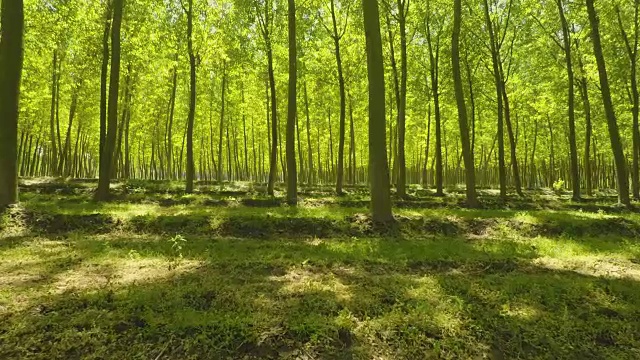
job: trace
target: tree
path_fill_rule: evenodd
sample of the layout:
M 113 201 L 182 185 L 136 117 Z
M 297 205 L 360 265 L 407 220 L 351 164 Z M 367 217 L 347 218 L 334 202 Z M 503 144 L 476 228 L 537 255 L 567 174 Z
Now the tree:
M 407 86 L 407 46 L 406 21 L 409 10 L 409 0 L 396 0 L 398 11 L 397 18 L 400 29 L 401 55 L 401 71 L 398 104 L 398 136 L 398 169 L 397 192 L 399 197 L 406 197 L 406 163 L 405 144 L 406 122 Z
M 23 0 L 6 1 L 1 2 L 0 27 L 0 96 L 0 146 L 0 177 L 0 207 L 13 204 L 18 201 L 18 128 L 20 85 L 23 65 L 23 51 L 24 23 Z
M 296 17 L 295 0 L 288 0 L 288 24 L 289 46 L 289 72 L 288 105 L 288 113 L 286 135 L 287 179 L 287 204 L 292 205 L 297 205 L 297 175 L 295 151 L 295 129 L 297 118 L 297 95 L 296 90 L 297 86 L 297 60 L 296 37 Z
M 640 93 L 638 89 L 637 73 L 638 51 L 638 45 L 640 33 L 639 28 L 639 14 L 640 0 L 634 0 L 634 18 L 632 39 L 630 39 L 625 29 L 622 18 L 620 8 L 618 4 L 615 7 L 618 23 L 628 57 L 629 57 L 631 94 L 632 106 L 632 116 L 633 120 L 632 127 L 632 153 L 633 157 L 632 174 L 632 191 L 634 199 L 640 200 L 640 128 L 639 124 L 640 102 Z
M 495 82 L 497 105 L 497 120 L 498 162 L 499 160 L 498 169 L 499 173 L 500 195 L 503 200 L 506 200 L 507 195 L 506 190 L 506 175 L 504 153 L 504 119 L 503 90 L 504 84 L 500 75 L 501 60 L 499 50 L 499 41 L 495 32 L 494 25 L 490 15 L 489 5 L 487 0 L 483 0 L 484 4 L 485 21 L 489 36 L 492 63 L 493 67 L 493 73 Z
M 271 145 L 269 158 L 270 162 L 267 191 L 269 195 L 273 196 L 277 170 L 278 138 L 277 102 L 275 79 L 273 60 L 273 51 L 271 35 L 273 24 L 272 4 L 271 0 L 264 0 L 264 9 L 256 9 L 258 23 L 266 49 L 267 57 L 268 82 L 270 95 L 271 115 Z
M 366 40 L 367 64 L 369 96 L 369 162 L 371 198 L 371 207 L 373 220 L 377 222 L 388 222 L 393 220 L 391 209 L 389 172 L 387 160 L 386 145 L 384 74 L 382 51 L 382 42 L 380 33 L 379 12 L 377 0 L 362 0 L 365 36 Z
M 117 131 L 118 103 L 119 84 L 120 80 L 121 40 L 121 29 L 124 6 L 124 0 L 113 0 L 113 16 L 111 32 L 111 67 L 107 116 L 107 129 L 105 143 L 103 150 L 100 154 L 100 171 L 97 191 L 94 198 L 98 201 L 103 201 L 107 200 L 110 194 L 111 167 L 115 148 Z
M 193 135 L 195 118 L 196 104 L 196 60 L 193 48 L 193 0 L 188 0 L 188 8 L 183 8 L 187 16 L 188 25 L 187 26 L 187 32 L 188 52 L 190 68 L 190 97 L 186 139 L 187 143 L 187 154 L 186 177 L 186 193 L 192 193 L 195 174 L 194 158 L 193 151 Z
M 462 17 L 462 11 L 461 0 L 454 0 L 454 20 L 452 40 L 452 66 L 454 82 L 454 87 L 458 112 L 458 119 L 461 137 L 461 141 L 465 167 L 466 190 L 467 204 L 470 207 L 476 207 L 479 205 L 477 200 L 475 186 L 475 169 L 473 156 L 470 139 L 466 105 L 463 87 L 461 71 L 459 46 Z
M 600 83 L 600 88 L 607 121 L 608 130 L 615 163 L 618 189 L 618 202 L 629 207 L 630 204 L 629 189 L 627 168 L 615 113 L 613 105 L 605 61 L 602 49 L 599 26 L 599 19 L 594 4 L 594 0 L 586 0 L 586 4 L 591 28 L 591 35 L 595 57 L 597 64 Z
M 564 51 L 565 56 L 568 80 L 568 109 L 569 131 L 569 136 L 571 171 L 571 178 L 573 194 L 572 201 L 580 201 L 581 197 L 580 192 L 579 166 L 577 152 L 576 138 L 575 121 L 575 101 L 574 74 L 572 62 L 572 58 L 571 39 L 568 22 L 565 15 L 564 5 L 562 0 L 556 0 L 558 10 L 561 22 L 563 43 L 561 46 Z
M 435 166 L 436 196 L 444 196 L 444 181 L 443 166 L 442 143 L 442 125 L 440 99 L 440 84 L 439 80 L 440 72 L 439 68 L 440 62 L 440 39 L 442 28 L 435 29 L 435 40 L 432 34 L 432 23 L 430 0 L 427 3 L 427 16 L 425 22 L 427 42 L 430 64 L 429 72 L 431 81 L 431 91 L 433 99 L 435 115 L 435 134 L 436 138 L 435 145 Z

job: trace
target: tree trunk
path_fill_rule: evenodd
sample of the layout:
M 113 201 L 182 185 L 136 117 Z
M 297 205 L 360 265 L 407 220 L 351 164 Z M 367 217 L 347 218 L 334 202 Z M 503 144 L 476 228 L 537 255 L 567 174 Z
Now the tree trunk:
M 310 185 L 314 184 L 314 178 L 313 157 L 313 153 L 312 149 L 310 123 L 309 108 L 307 88 L 306 78 L 304 84 L 304 99 L 305 105 L 306 127 L 308 151 L 308 160 L 309 164 L 308 175 L 308 184 Z
M 498 44 L 494 30 L 494 26 L 489 11 L 488 1 L 484 0 L 484 9 L 486 26 L 489 33 L 494 77 L 496 90 L 497 108 L 497 118 L 498 122 L 497 129 L 498 153 L 498 166 L 500 189 L 500 196 L 503 201 L 507 199 L 506 184 L 505 152 L 504 147 L 504 125 L 503 118 L 504 114 L 503 103 L 503 85 L 500 73 L 500 66 L 501 62 Z
M 507 126 L 507 131 L 510 144 L 510 156 L 514 181 L 515 188 L 517 193 L 520 197 L 524 197 L 522 190 L 521 182 L 518 163 L 517 154 L 516 155 L 517 144 L 514 133 L 511 121 L 511 112 L 509 100 L 508 95 L 506 89 L 506 82 L 503 75 L 501 70 L 502 92 L 503 96 L 504 112 L 504 119 Z M 500 64 L 500 69 L 502 66 Z
M 618 188 L 618 202 L 630 207 L 629 188 L 626 161 L 624 157 L 623 148 L 620 136 L 611 96 L 605 61 L 603 54 L 599 30 L 599 22 L 594 5 L 594 0 L 586 0 L 586 2 L 591 28 L 591 36 L 599 74 L 602 96 L 611 144 L 615 162 Z
M 195 174 L 193 151 L 193 136 L 195 116 L 196 106 L 196 61 L 193 48 L 193 0 L 189 0 L 187 13 L 188 21 L 187 29 L 188 45 L 188 52 L 190 67 L 190 99 L 188 119 L 187 130 L 187 145 L 186 184 L 185 193 L 193 193 L 193 185 Z
M 405 134 L 407 79 L 407 50 L 406 27 L 406 19 L 409 9 L 409 0 L 397 0 L 398 10 L 398 17 L 400 29 L 401 53 L 401 60 L 400 72 L 401 70 L 398 104 L 398 122 L 397 127 L 398 135 L 398 149 L 397 153 L 398 159 L 398 177 L 396 185 L 397 189 L 397 195 L 402 198 L 406 196 L 406 170 L 405 147 Z
M 107 117 L 107 131 L 105 145 L 103 151 L 100 155 L 100 160 L 101 164 L 97 191 L 96 192 L 95 199 L 99 201 L 103 201 L 108 199 L 110 192 L 110 179 L 112 159 L 114 151 L 116 139 L 118 108 L 118 94 L 120 78 L 120 40 L 121 26 L 123 14 L 124 0 L 113 0 L 113 20 L 111 36 L 112 47 L 111 52 L 111 69 L 109 91 L 109 99 Z
M 288 25 L 289 47 L 289 73 L 288 96 L 288 113 L 286 131 L 287 189 L 287 204 L 292 205 L 297 205 L 297 173 L 295 151 L 295 129 L 297 113 L 297 58 L 296 37 L 295 0 L 288 0 Z
M 52 88 L 51 97 L 50 120 L 50 139 L 52 151 L 50 160 L 54 164 L 58 164 L 58 150 L 57 146 L 55 124 L 56 105 L 57 83 L 58 85 L 57 78 L 58 77 L 57 70 L 57 62 L 58 64 L 57 55 L 57 50 L 54 50 L 53 54 L 52 75 Z
M 334 0 L 331 0 L 330 5 L 332 20 L 332 28 L 333 32 L 332 37 L 334 41 L 335 49 L 335 55 L 337 67 L 340 99 L 340 112 L 339 135 L 339 143 L 337 164 L 336 185 L 336 192 L 339 196 L 343 194 L 344 173 L 344 155 L 346 120 L 346 96 L 345 85 L 340 48 L 340 40 L 343 36 L 338 31 L 335 9 Z
M 369 97 L 369 159 L 371 190 L 371 207 L 373 220 L 377 222 L 388 222 L 393 220 L 391 209 L 389 172 L 388 168 L 385 143 L 386 139 L 385 119 L 384 68 L 382 53 L 382 43 L 380 33 L 379 14 L 377 1 L 362 0 L 363 16 L 366 42 Z
M 274 196 L 274 185 L 276 180 L 277 168 L 278 146 L 278 133 L 277 110 L 277 104 L 275 78 L 273 64 L 273 55 L 269 29 L 271 21 L 269 17 L 272 9 L 267 7 L 268 2 L 265 2 L 265 12 L 262 32 L 265 43 L 268 63 L 268 74 L 271 99 L 271 138 L 270 161 L 270 167 L 267 191 L 270 196 Z
M 175 180 L 175 173 L 173 161 L 173 125 L 175 110 L 175 105 L 177 86 L 177 65 L 174 65 L 173 71 L 172 82 L 172 91 L 170 97 L 170 107 L 168 123 L 167 128 L 167 168 L 170 175 L 170 180 Z M 178 59 L 178 57 L 176 53 L 176 63 Z
M 455 0 L 454 5 L 454 23 L 452 41 L 452 66 L 456 99 L 458 110 L 458 116 L 463 156 L 464 158 L 466 187 L 467 205 L 470 207 L 476 207 L 479 205 L 477 200 L 475 186 L 475 169 L 469 134 L 468 120 L 461 73 L 460 65 L 459 42 L 462 19 L 461 0 Z
M 112 9 L 112 2 L 108 0 L 107 5 L 102 43 L 103 51 L 103 55 L 101 69 L 100 103 L 100 124 L 99 147 L 99 154 L 103 154 L 106 141 L 107 121 L 107 85 L 109 66 L 109 36 L 111 31 Z M 52 103 L 51 124 L 51 135 L 53 139 L 53 105 Z M 102 170 L 102 162 L 100 162 L 100 173 Z M 56 62 L 54 52 L 54 63 Z M 55 77 L 55 69 L 54 71 L 54 79 Z
M 639 9 L 640 1 L 634 0 L 634 23 L 633 44 L 627 34 L 622 21 L 619 7 L 617 4 L 615 8 L 617 14 L 618 22 L 625 45 L 629 59 L 631 71 L 630 78 L 632 105 L 632 115 L 633 119 L 632 130 L 632 150 L 633 160 L 631 173 L 632 183 L 632 193 L 635 200 L 640 200 L 640 158 L 640 132 L 639 125 L 640 97 L 637 80 L 638 43 L 640 33 L 639 28 Z
M 58 167 L 57 173 L 64 176 L 69 176 L 70 165 L 71 137 L 71 133 L 73 122 L 75 116 L 78 98 L 78 90 L 79 89 L 75 88 L 72 95 L 72 100 L 69 113 L 69 120 L 66 135 L 65 143 L 61 158 L 59 162 Z
M 13 204 L 18 201 L 17 137 L 18 127 L 20 83 L 22 74 L 23 58 L 24 16 L 22 0 L 6 0 L 1 3 L 0 25 L 2 29 L 0 41 L 0 126 L 2 130 L 0 134 L 0 174 L 0 207 Z
M 592 182 L 593 176 L 591 166 L 591 158 L 590 149 L 592 133 L 591 114 L 591 109 L 587 83 L 587 79 L 581 54 L 579 52 L 579 44 L 576 40 L 576 46 L 580 75 L 580 79 L 578 80 L 585 116 L 585 140 L 584 165 L 584 172 L 586 183 L 586 187 L 587 195 L 592 196 L 593 194 L 593 186 Z
M 569 130 L 570 160 L 572 187 L 573 192 L 572 201 L 580 201 L 581 197 L 580 192 L 581 188 L 579 174 L 579 167 L 576 142 L 575 119 L 575 100 L 574 77 L 571 49 L 571 43 L 569 27 L 564 11 L 563 0 L 556 0 L 562 27 L 564 47 L 568 79 L 568 108 Z
M 429 52 L 430 65 L 431 88 L 433 97 L 435 113 L 435 133 L 436 137 L 435 148 L 435 164 L 436 196 L 444 196 L 443 183 L 444 179 L 443 168 L 442 145 L 442 133 L 441 116 L 439 98 L 439 53 L 440 49 L 439 42 L 439 33 L 436 37 L 434 46 L 431 34 L 430 22 L 430 18 L 427 18 L 426 24 L 427 30 L 427 40 Z

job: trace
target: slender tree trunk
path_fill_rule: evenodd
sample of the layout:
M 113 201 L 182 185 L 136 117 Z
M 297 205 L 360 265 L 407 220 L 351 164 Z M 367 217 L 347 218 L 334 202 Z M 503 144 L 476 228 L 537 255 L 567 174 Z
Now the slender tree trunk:
M 460 64 L 459 43 L 462 20 L 462 11 L 461 0 L 455 0 L 454 5 L 454 23 L 452 41 L 452 65 L 454 81 L 454 85 L 458 110 L 458 119 L 461 137 L 462 150 L 464 159 L 465 170 L 467 205 L 470 207 L 477 207 L 478 203 L 476 195 L 475 184 L 475 169 L 469 134 L 467 111 L 464 94 Z
M 501 70 L 502 92 L 503 96 L 504 112 L 504 118 L 507 128 L 507 132 L 510 144 L 510 156 L 515 187 L 517 193 L 520 197 L 524 197 L 522 190 L 520 175 L 516 150 L 517 148 L 517 143 L 515 138 L 513 129 L 511 121 L 511 110 L 508 95 L 506 89 L 506 83 L 504 79 L 504 75 Z
M 351 173 L 350 177 L 351 185 L 355 185 L 357 181 L 356 170 L 357 166 L 356 157 L 356 147 L 355 134 L 353 112 L 353 106 L 351 97 L 349 97 L 349 104 L 350 126 L 350 151 L 351 155 L 350 157 L 351 161 L 350 163 Z
M 591 160 L 590 147 L 592 134 L 591 113 L 591 108 L 588 90 L 587 80 L 582 57 L 579 51 L 579 44 L 576 39 L 576 46 L 578 62 L 580 74 L 580 78 L 578 81 L 580 91 L 585 115 L 585 140 L 584 165 L 584 171 L 586 183 L 586 187 L 587 195 L 592 196 L 593 194 L 593 186 L 592 182 L 593 176 L 591 166 Z
M 58 75 L 57 73 L 58 53 L 55 49 L 53 53 L 52 76 L 51 105 L 50 112 L 50 139 L 52 151 L 51 155 L 51 162 L 57 165 L 58 161 L 58 150 L 57 146 L 55 125 L 56 103 L 57 86 L 58 82 L 57 79 Z
M 220 124 L 219 131 L 218 154 L 218 170 L 217 179 L 220 185 L 222 185 L 223 181 L 223 137 L 225 125 L 224 123 L 225 111 L 225 100 L 227 75 L 226 70 L 226 61 L 223 61 L 223 74 L 221 94 L 221 107 Z
M 76 87 L 72 95 L 72 100 L 69 113 L 69 120 L 66 135 L 65 143 L 63 151 L 58 166 L 58 174 L 66 176 L 70 176 L 69 169 L 70 165 L 71 137 L 71 132 L 76 111 L 77 104 L 78 98 L 78 90 Z
M 186 184 L 185 193 L 193 193 L 193 185 L 195 174 L 193 151 L 193 136 L 195 116 L 196 106 L 196 61 L 193 46 L 193 0 L 189 0 L 187 13 L 188 21 L 187 29 L 188 45 L 188 52 L 190 67 L 190 99 L 187 130 L 187 153 L 186 176 Z
M 286 131 L 286 147 L 287 169 L 287 204 L 292 205 L 297 205 L 297 173 L 295 151 L 295 129 L 297 114 L 297 59 L 296 36 L 296 17 L 295 0 L 288 0 L 288 25 L 289 47 L 289 73 L 288 96 L 288 113 Z
M 572 62 L 571 43 L 569 27 L 564 10 L 564 5 L 562 0 L 556 0 L 562 27 L 565 57 L 567 69 L 568 81 L 568 108 L 569 130 L 570 161 L 573 196 L 572 197 L 573 201 L 580 201 L 581 197 L 580 190 L 581 190 L 579 174 L 579 167 L 576 141 L 575 118 L 575 100 L 574 75 Z
M 173 126 L 175 110 L 175 105 L 177 86 L 177 65 L 175 65 L 173 69 L 172 84 L 172 91 L 170 97 L 170 107 L 168 123 L 167 128 L 167 168 L 170 175 L 170 180 L 175 180 L 175 173 L 173 161 Z M 177 63 L 178 58 L 177 53 L 175 59 Z
M 624 27 L 618 4 L 615 8 L 620 29 L 625 45 L 629 59 L 631 71 L 630 78 L 632 105 L 632 115 L 633 119 L 632 130 L 632 152 L 633 158 L 631 174 L 632 182 L 632 193 L 635 200 L 640 200 L 640 169 L 639 165 L 640 159 L 640 132 L 639 123 L 640 101 L 640 96 L 638 88 L 637 75 L 638 49 L 638 42 L 640 33 L 639 28 L 639 14 L 640 0 L 634 0 L 634 27 L 633 38 L 630 40 Z
M 586 0 L 586 2 L 591 28 L 591 36 L 599 74 L 601 91 L 613 154 L 615 162 L 618 188 L 618 199 L 619 203 L 630 206 L 629 188 L 626 161 L 624 155 L 615 113 L 612 101 L 604 56 L 602 50 L 599 28 L 599 20 L 594 5 L 594 0 Z
M 308 175 L 308 184 L 310 185 L 314 184 L 314 176 L 313 159 L 313 155 L 311 139 L 311 135 L 309 109 L 308 97 L 306 80 L 305 78 L 304 87 L 304 97 L 305 107 L 306 127 L 308 151 L 308 160 L 309 164 Z
M 401 64 L 400 69 L 401 71 L 398 104 L 398 123 L 397 127 L 398 135 L 398 149 L 397 153 L 398 159 L 398 168 L 397 193 L 399 197 L 406 197 L 406 170 L 405 147 L 405 134 L 407 79 L 407 50 L 406 27 L 406 19 L 409 9 L 409 0 L 397 0 L 398 12 L 398 17 L 400 29 L 401 55 Z
M 382 53 L 382 43 L 380 33 L 379 14 L 377 1 L 362 0 L 363 15 L 366 43 L 369 90 L 369 160 L 371 191 L 371 207 L 373 220 L 377 222 L 390 222 L 393 218 L 391 209 L 389 171 L 387 161 L 385 141 L 386 137 L 385 120 L 384 67 Z
M 246 115 L 244 109 L 245 98 L 244 93 L 244 87 L 242 84 L 241 95 L 243 107 L 242 114 L 243 131 L 244 153 L 244 172 L 249 179 L 250 175 L 250 172 L 248 162 L 248 153 L 247 136 L 246 119 Z
M 17 137 L 18 127 L 20 85 L 22 72 L 23 60 L 24 13 L 22 0 L 6 0 L 1 3 L 0 24 L 2 30 L 0 34 L 0 123 L 0 135 L 0 207 L 13 204 L 18 201 Z
M 494 77 L 496 90 L 497 108 L 497 118 L 498 122 L 497 129 L 498 153 L 498 166 L 500 189 L 500 196 L 502 200 L 506 200 L 507 196 L 506 187 L 506 174 L 505 161 L 504 138 L 504 125 L 503 118 L 504 114 L 503 101 L 503 83 L 500 74 L 500 65 L 501 63 L 498 44 L 494 30 L 494 26 L 489 11 L 488 0 L 484 0 L 484 9 L 486 26 L 489 33 Z
M 268 69 L 268 74 L 271 99 L 271 140 L 270 163 L 270 167 L 267 191 L 270 196 L 274 196 L 274 185 L 276 180 L 277 170 L 278 142 L 277 102 L 274 70 L 273 65 L 273 55 L 269 29 L 271 24 L 270 15 L 272 9 L 266 6 L 270 3 L 265 1 L 265 11 L 262 31 L 267 53 Z
M 120 78 L 120 40 L 121 26 L 123 14 L 124 0 L 113 0 L 113 20 L 111 36 L 112 49 L 111 50 L 111 69 L 109 91 L 109 99 L 107 117 L 108 124 L 105 145 L 103 151 L 100 155 L 100 160 L 101 164 L 98 184 L 95 199 L 99 201 L 103 201 L 108 199 L 110 190 L 109 191 L 112 159 L 114 151 L 116 139 L 118 108 L 118 94 Z
M 109 66 L 109 60 L 110 56 L 109 51 L 109 36 L 111 31 L 112 9 L 112 2 L 108 0 L 107 5 L 102 43 L 103 53 L 101 69 L 100 103 L 100 124 L 99 147 L 99 154 L 103 154 L 106 141 L 107 121 L 107 85 Z M 53 139 L 53 106 L 52 104 L 51 125 L 51 135 Z M 103 171 L 102 166 L 102 162 L 99 163 L 100 171 Z M 54 55 L 54 63 L 55 59 L 55 52 Z M 54 78 L 55 76 L 55 69 L 54 71 Z
M 431 88 L 433 97 L 435 114 L 435 133 L 436 137 L 435 148 L 435 164 L 436 196 L 443 196 L 444 194 L 443 184 L 444 180 L 442 149 L 442 132 L 441 115 L 439 99 L 439 53 L 440 49 L 439 42 L 439 33 L 436 37 L 435 44 L 431 34 L 431 29 L 430 18 L 428 17 L 426 22 L 427 32 L 427 42 L 429 51 L 430 65 Z

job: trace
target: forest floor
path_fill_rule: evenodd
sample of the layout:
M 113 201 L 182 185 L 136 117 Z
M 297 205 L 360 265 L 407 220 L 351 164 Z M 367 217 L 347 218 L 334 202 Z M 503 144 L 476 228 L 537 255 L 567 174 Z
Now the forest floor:
M 245 184 L 219 186 L 200 184 L 194 195 L 184 195 L 182 183 L 132 181 L 115 185 L 113 201 L 99 204 L 91 201 L 95 181 L 58 181 L 50 179 L 21 180 L 21 205 L 0 214 L 0 359 L 255 359 L 516 359 L 640 359 L 640 212 L 616 207 L 613 194 L 604 193 L 580 203 L 570 203 L 568 195 L 539 190 L 501 204 L 494 191 L 481 190 L 482 210 L 463 209 L 461 193 L 453 190 L 444 198 L 433 197 L 431 191 L 412 188 L 409 199 L 394 201 L 397 223 L 383 228 L 373 225 L 367 215 L 368 197 L 366 188 L 349 188 L 347 196 L 335 197 L 329 187 L 301 188 L 299 207 L 287 207 L 281 197 L 264 197 L 264 187 Z

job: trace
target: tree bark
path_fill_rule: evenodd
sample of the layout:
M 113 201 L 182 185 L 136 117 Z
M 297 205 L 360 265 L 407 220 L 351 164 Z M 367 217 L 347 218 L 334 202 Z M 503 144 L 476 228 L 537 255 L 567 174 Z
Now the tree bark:
M 22 72 L 23 60 L 24 18 L 23 0 L 6 0 L 1 3 L 0 25 L 2 29 L 0 41 L 0 125 L 1 129 L 0 134 L 0 207 L 15 204 L 18 200 L 18 162 L 17 155 L 19 104 L 20 85 Z
M 193 136 L 195 116 L 196 106 L 196 61 L 193 46 L 193 0 L 189 0 L 187 13 L 188 19 L 187 31 L 188 43 L 188 52 L 190 67 L 190 99 L 188 119 L 187 130 L 187 148 L 186 181 L 185 193 L 193 193 L 193 185 L 195 174 L 193 151 Z
M 94 198 L 98 201 L 104 201 L 108 199 L 110 192 L 110 180 L 112 159 L 114 151 L 116 139 L 118 108 L 118 96 L 120 77 L 120 59 L 121 55 L 120 40 L 120 36 L 124 5 L 124 0 L 113 0 L 113 19 L 111 35 L 111 41 L 112 45 L 111 52 L 111 69 L 109 91 L 109 99 L 107 113 L 107 130 L 104 149 L 100 155 L 100 171 L 97 191 Z
M 295 130 L 297 111 L 297 64 L 296 31 L 296 19 L 295 0 L 288 0 L 288 25 L 289 47 L 289 73 L 288 96 L 288 113 L 286 131 L 286 145 L 287 181 L 287 204 L 292 205 L 297 205 L 297 174 L 295 150 Z
M 606 116 L 610 140 L 616 168 L 617 181 L 618 187 L 618 202 L 630 207 L 629 188 L 626 161 L 624 155 L 615 113 L 611 97 L 610 89 L 605 60 L 603 55 L 599 29 L 599 20 L 594 5 L 594 0 L 586 0 L 587 10 L 591 27 L 591 36 L 598 69 L 602 98 Z
M 569 26 L 565 15 L 563 1 L 561 0 L 556 0 L 562 27 L 565 57 L 567 69 L 568 83 L 568 108 L 569 130 L 569 138 L 571 167 L 570 171 L 572 183 L 572 190 L 573 192 L 572 201 L 580 201 L 581 197 L 580 191 L 581 191 L 579 172 L 579 167 L 576 141 L 575 118 L 575 101 L 574 74 L 572 62 L 571 40 L 570 35 Z
M 493 23 L 489 11 L 489 5 L 487 0 L 484 0 L 484 9 L 486 26 L 489 33 L 493 70 L 496 90 L 497 108 L 497 118 L 498 122 L 497 129 L 498 153 L 498 166 L 500 189 L 500 196 L 503 201 L 507 199 L 506 184 L 505 153 L 504 144 L 504 128 L 503 115 L 504 117 L 502 80 L 500 74 L 500 54 Z
M 366 42 L 369 97 L 369 159 L 371 190 L 371 208 L 373 220 L 377 222 L 388 222 L 393 220 L 391 208 L 389 173 L 386 154 L 385 114 L 384 73 L 384 67 L 382 53 L 382 43 L 380 34 L 379 13 L 377 1 L 367 0 L 362 0 L 363 16 Z
M 454 0 L 454 22 L 452 40 L 452 66 L 454 82 L 454 87 L 458 111 L 458 118 L 465 169 L 467 206 L 472 207 L 476 207 L 479 205 L 477 200 L 475 186 L 475 169 L 469 134 L 469 129 L 466 104 L 464 94 L 460 64 L 460 60 L 459 45 L 462 20 L 462 11 L 461 0 Z

